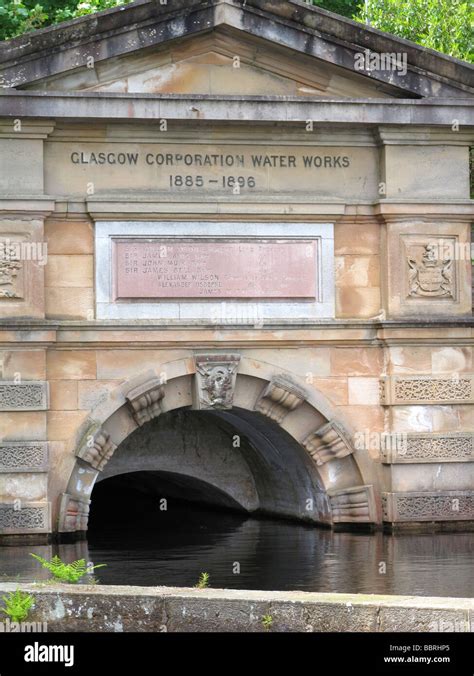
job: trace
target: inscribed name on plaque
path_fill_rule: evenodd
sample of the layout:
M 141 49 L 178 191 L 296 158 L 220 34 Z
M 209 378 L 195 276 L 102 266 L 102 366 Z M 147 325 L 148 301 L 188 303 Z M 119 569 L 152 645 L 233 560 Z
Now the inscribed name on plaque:
M 270 240 L 248 241 L 200 241 L 148 240 L 114 240 L 115 280 L 115 300 L 140 299 L 188 298 L 283 299 L 288 298 L 315 299 L 317 295 L 317 247 L 315 241 L 274 241 Z

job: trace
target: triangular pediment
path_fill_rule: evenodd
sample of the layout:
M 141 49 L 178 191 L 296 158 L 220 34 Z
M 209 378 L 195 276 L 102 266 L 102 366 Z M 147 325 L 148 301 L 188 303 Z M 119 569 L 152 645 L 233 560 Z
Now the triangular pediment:
M 158 0 L 141 1 L 38 31 L 0 44 L 0 74 L 5 88 L 116 93 L 316 97 L 333 98 L 386 98 L 467 97 L 473 95 L 473 68 L 468 64 L 295 0 L 175 0 L 171 3 L 163 3 Z M 384 62 L 374 68 L 369 63 L 361 69 L 360 54 L 395 56 L 391 68 Z
M 356 73 L 349 73 L 342 68 L 237 31 L 224 27 L 208 32 L 204 35 L 176 40 L 156 48 L 148 49 L 98 62 L 94 68 L 81 68 L 26 86 L 24 89 L 158 94 L 241 95 L 310 96 L 364 98 L 394 96 L 394 89 Z

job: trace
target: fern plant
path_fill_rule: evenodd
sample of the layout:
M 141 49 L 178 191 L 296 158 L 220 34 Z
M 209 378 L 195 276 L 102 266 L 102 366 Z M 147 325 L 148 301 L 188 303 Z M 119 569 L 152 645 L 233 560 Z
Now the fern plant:
M 35 554 L 29 554 L 42 565 L 42 567 L 50 571 L 55 579 L 62 582 L 77 583 L 83 577 L 92 573 L 93 570 L 106 566 L 106 564 L 99 564 L 95 566 L 91 566 L 86 563 L 85 559 L 80 559 L 68 564 L 63 562 L 59 556 L 55 556 L 49 561 Z
M 19 588 L 14 592 L 10 592 L 8 595 L 1 597 L 5 603 L 5 608 L 0 609 L 5 614 L 14 622 L 19 623 L 25 621 L 34 602 L 33 597 L 25 592 L 22 592 Z

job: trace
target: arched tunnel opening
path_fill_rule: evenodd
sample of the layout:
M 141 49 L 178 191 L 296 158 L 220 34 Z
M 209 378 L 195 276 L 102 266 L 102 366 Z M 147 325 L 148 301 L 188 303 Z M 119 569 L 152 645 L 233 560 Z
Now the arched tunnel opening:
M 129 519 L 136 511 L 145 513 L 151 504 L 156 505 L 161 499 L 182 504 L 204 505 L 218 511 L 224 510 L 322 524 L 329 522 L 328 502 L 313 461 L 293 437 L 276 424 L 259 414 L 241 409 L 220 412 L 179 409 L 165 413 L 136 430 L 120 444 L 104 471 L 100 475 L 91 497 L 90 531 L 99 532 L 102 524 L 115 518 L 114 514 L 122 513 L 120 520 Z
M 316 526 L 329 524 L 329 506 L 318 471 L 309 455 L 284 429 L 261 414 L 237 408 L 227 411 L 197 411 L 184 408 L 164 413 L 135 431 L 119 445 L 93 489 L 87 542 L 59 546 L 58 554 L 68 560 L 80 558 L 107 565 L 96 572 L 100 583 L 187 587 L 196 585 L 202 572 L 209 573 L 212 588 L 225 588 L 377 593 L 416 593 L 429 595 L 442 576 L 444 595 L 461 596 L 472 584 L 472 544 L 467 534 L 412 535 L 397 539 L 378 533 L 337 532 Z M 446 575 L 443 565 L 456 551 L 455 574 Z M 384 575 L 378 574 L 379 561 L 392 561 Z
M 281 427 L 259 414 L 240 409 L 219 412 L 179 409 L 165 413 L 135 431 L 119 446 L 93 489 L 88 534 L 89 555 L 96 561 L 107 562 L 115 557 L 126 561 L 136 584 L 193 585 L 201 573 L 207 571 L 220 586 L 247 586 L 258 588 L 282 588 L 284 581 L 275 579 L 275 575 L 285 577 L 292 560 L 295 568 L 301 567 L 301 559 L 314 563 L 316 540 L 311 536 L 315 526 L 328 518 L 327 499 L 312 461 L 302 447 Z M 113 573 L 103 568 L 100 580 L 113 581 Z

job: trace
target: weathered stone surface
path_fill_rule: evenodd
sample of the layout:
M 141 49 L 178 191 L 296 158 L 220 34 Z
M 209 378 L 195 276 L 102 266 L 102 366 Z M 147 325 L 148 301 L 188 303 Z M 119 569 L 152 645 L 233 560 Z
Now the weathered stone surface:
M 133 415 L 138 425 L 142 425 L 147 422 L 160 415 L 162 410 L 161 405 L 161 401 L 165 395 L 165 390 L 163 382 L 160 379 L 154 378 L 138 386 L 133 388 L 127 393 L 126 397 Z
M 72 320 L 76 319 L 83 320 L 89 320 L 94 318 L 94 292 L 92 287 L 45 287 L 46 317 L 53 319 L 57 319 Z
M 311 433 L 302 443 L 316 462 L 317 465 L 321 465 L 331 460 L 347 456 L 353 452 L 350 442 L 342 430 L 333 422 L 329 422 Z
M 96 375 L 96 356 L 94 351 L 81 350 L 61 351 L 50 350 L 47 355 L 47 362 L 48 378 L 51 380 L 84 380 L 95 379 Z
M 375 523 L 377 519 L 375 499 L 372 486 L 355 486 L 350 488 L 337 490 L 329 490 L 329 496 L 333 519 L 334 523 Z
M 116 445 L 112 441 L 108 432 L 102 428 L 100 424 L 94 424 L 87 429 L 82 439 L 76 452 L 76 455 L 97 470 L 102 471 L 116 449 Z
M 94 254 L 94 233 L 92 224 L 86 221 L 67 221 L 45 220 L 44 233 L 45 239 L 48 245 L 48 251 L 50 255 L 73 255 Z
M 60 521 L 58 527 L 59 533 L 76 532 L 82 532 L 87 530 L 88 520 L 90 505 L 90 501 L 83 501 L 64 492 L 60 497 Z
M 267 416 L 278 423 L 281 424 L 286 416 L 303 404 L 306 397 L 306 393 L 301 387 L 294 383 L 287 377 L 283 375 L 279 375 L 274 377 L 270 383 L 265 388 L 258 399 L 255 405 L 255 410 Z
M 31 621 L 48 622 L 48 630 L 59 632 L 184 632 L 345 632 L 349 631 L 378 632 L 470 632 L 469 615 L 474 609 L 473 601 L 469 599 L 451 599 L 423 597 L 317 593 L 175 588 L 169 587 L 94 586 L 42 585 L 21 584 L 20 588 L 35 596 L 35 606 L 31 613 Z M 4 582 L 0 587 L 2 593 L 14 591 L 19 585 Z M 263 624 L 263 616 L 272 616 L 271 626 L 266 630 Z

